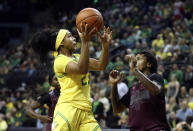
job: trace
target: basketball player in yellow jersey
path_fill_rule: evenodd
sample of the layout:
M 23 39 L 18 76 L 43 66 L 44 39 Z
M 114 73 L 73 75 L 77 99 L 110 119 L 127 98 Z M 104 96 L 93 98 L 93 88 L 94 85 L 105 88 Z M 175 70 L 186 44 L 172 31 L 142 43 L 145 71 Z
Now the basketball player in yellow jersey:
M 89 75 L 88 71 L 97 71 L 104 70 L 108 63 L 108 55 L 109 45 L 112 39 L 112 33 L 109 28 L 104 28 L 104 34 L 97 33 L 101 41 L 102 45 L 102 50 L 101 55 L 99 60 L 94 59 L 89 57 L 89 43 L 91 35 L 95 29 L 89 32 L 88 29 L 88 25 L 85 26 L 81 25 L 82 33 L 78 32 L 81 40 L 81 54 L 73 54 L 74 50 L 75 52 L 76 43 L 75 39 L 68 30 L 62 29 L 57 32 L 45 31 L 35 35 L 32 40 L 32 46 L 35 51 L 41 55 L 42 59 L 46 59 L 46 55 L 47 55 L 49 51 L 54 51 L 53 53 L 55 57 L 54 66 L 53 64 L 54 71 L 57 77 L 61 87 L 60 91 L 61 93 L 57 104 L 54 112 L 54 116 L 52 126 L 52 131 L 101 131 L 101 130 L 93 115 L 90 97 L 90 88 Z M 42 45 L 43 47 L 39 46 Z

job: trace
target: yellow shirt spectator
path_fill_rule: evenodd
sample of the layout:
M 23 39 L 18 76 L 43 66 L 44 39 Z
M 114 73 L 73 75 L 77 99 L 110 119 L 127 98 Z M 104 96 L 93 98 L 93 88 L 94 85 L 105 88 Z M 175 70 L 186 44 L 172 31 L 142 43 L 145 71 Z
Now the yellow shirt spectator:
M 14 106 L 12 102 L 8 102 L 10 103 L 6 103 L 8 104 L 6 105 L 9 111 L 10 110 L 14 107 Z
M 1 114 L 0 115 L 0 131 L 7 131 L 8 126 L 6 121 L 4 120 L 3 119 L 4 116 Z
M 157 37 L 157 39 L 153 40 L 152 45 L 152 47 L 158 49 L 165 45 L 164 41 L 161 34 L 160 33 Z

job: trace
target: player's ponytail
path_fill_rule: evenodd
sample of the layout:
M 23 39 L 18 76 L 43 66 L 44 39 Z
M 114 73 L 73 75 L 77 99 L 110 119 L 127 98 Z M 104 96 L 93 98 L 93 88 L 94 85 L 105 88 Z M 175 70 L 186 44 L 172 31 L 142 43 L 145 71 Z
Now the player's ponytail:
M 30 44 L 31 42 L 31 45 L 34 51 L 39 55 L 40 59 L 40 60 L 44 62 L 48 60 L 49 57 L 48 56 L 50 51 L 55 51 L 55 45 L 56 39 L 58 32 L 58 30 L 55 30 L 53 31 L 49 29 L 45 29 L 45 30 L 35 33 L 32 38 Z

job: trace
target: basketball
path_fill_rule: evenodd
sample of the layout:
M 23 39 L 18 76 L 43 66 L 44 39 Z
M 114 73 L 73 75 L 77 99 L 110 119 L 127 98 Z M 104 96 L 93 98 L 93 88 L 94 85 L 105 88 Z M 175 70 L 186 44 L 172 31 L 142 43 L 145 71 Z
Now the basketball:
M 80 33 L 81 31 L 81 22 L 83 25 L 88 24 L 88 31 L 91 31 L 95 26 L 96 30 L 93 34 L 95 34 L 95 33 L 100 31 L 102 29 L 103 23 L 103 18 L 101 14 L 97 9 L 91 8 L 86 8 L 82 10 L 78 13 L 78 14 L 76 18 L 76 25 Z

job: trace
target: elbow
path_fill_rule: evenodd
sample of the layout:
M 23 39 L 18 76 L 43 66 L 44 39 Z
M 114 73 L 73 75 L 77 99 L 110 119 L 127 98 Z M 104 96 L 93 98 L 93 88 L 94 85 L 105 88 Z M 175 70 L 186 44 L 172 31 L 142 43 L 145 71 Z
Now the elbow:
M 27 115 L 31 115 L 31 113 L 33 110 L 33 108 L 32 107 L 28 105 L 28 107 L 27 105 L 24 109 L 24 111 Z
M 87 70 L 85 69 L 80 69 L 80 74 L 87 74 L 88 72 L 88 68 Z
M 102 71 L 106 69 L 106 65 L 99 65 L 98 68 L 101 72 Z
M 161 93 L 161 90 L 157 90 L 155 93 L 155 95 L 157 95 Z
M 153 90 L 151 93 L 152 96 L 155 96 L 161 93 L 161 90 Z
M 105 70 L 108 63 L 106 63 L 102 62 L 104 63 L 100 62 L 96 64 L 96 67 L 98 67 L 98 70 L 102 71 Z
M 162 86 L 161 88 L 161 86 L 151 85 L 147 85 L 144 87 L 149 87 L 146 89 L 150 91 L 148 92 L 153 96 L 155 96 L 161 93 Z
M 87 74 L 88 72 L 88 67 L 83 66 L 79 66 L 79 74 Z

